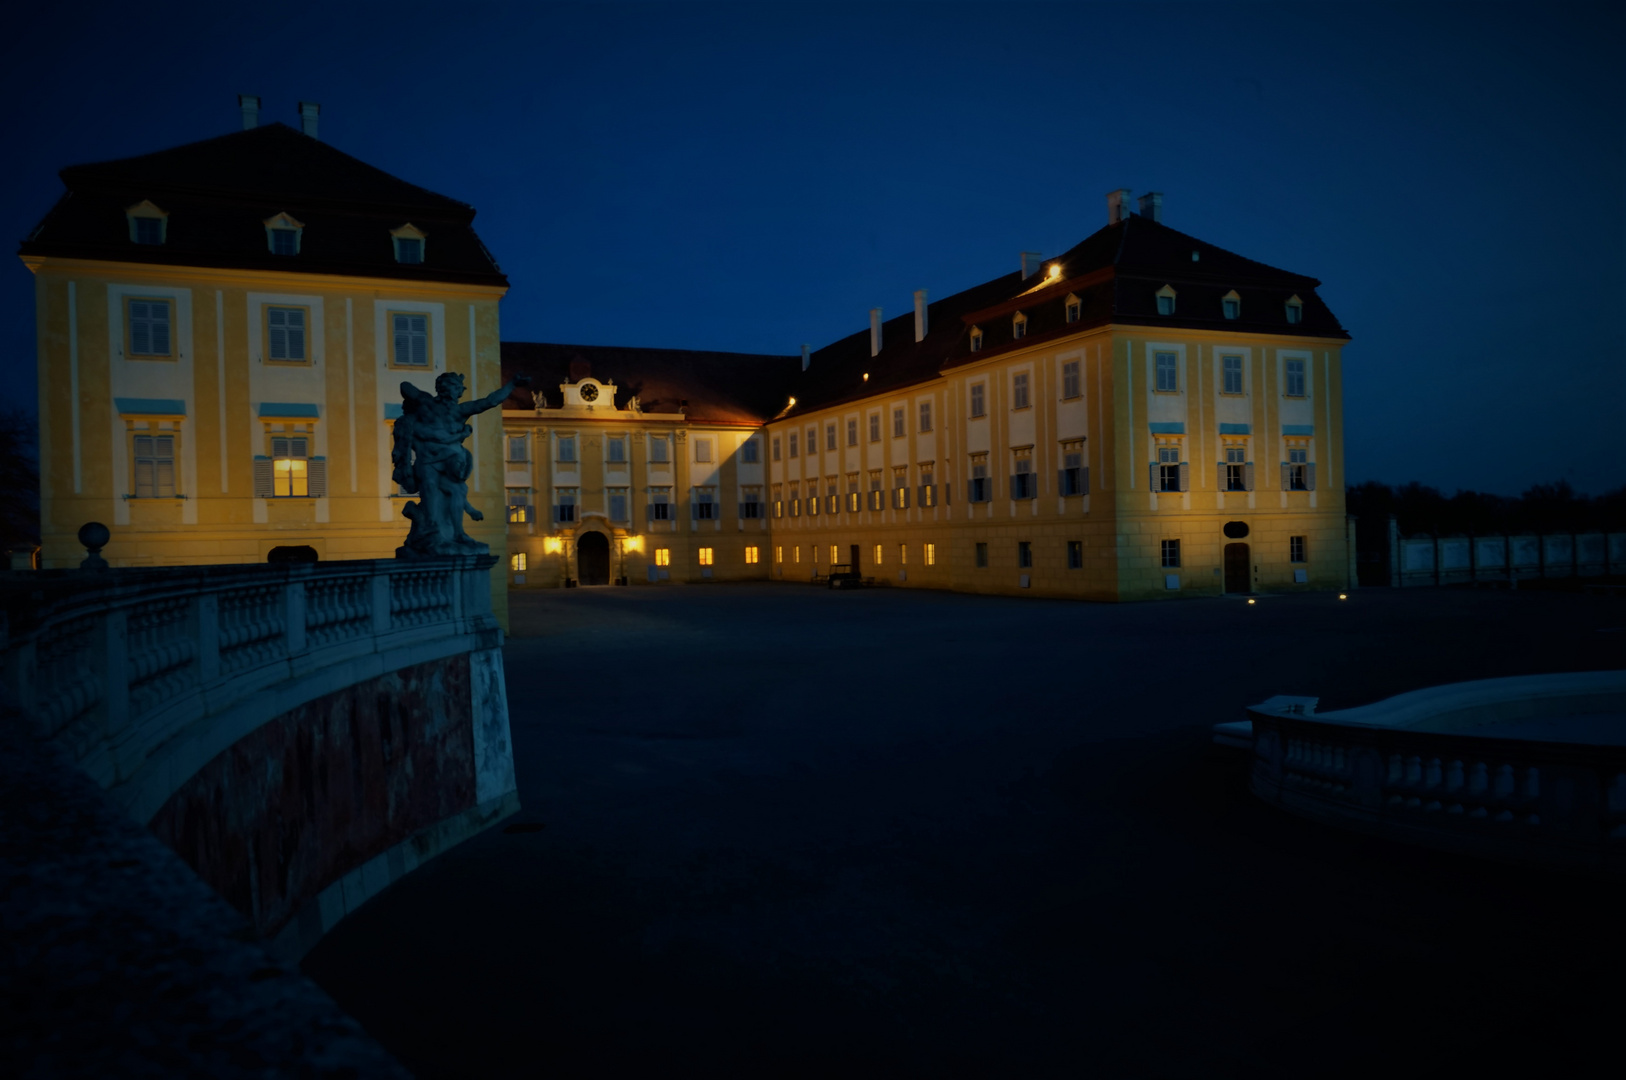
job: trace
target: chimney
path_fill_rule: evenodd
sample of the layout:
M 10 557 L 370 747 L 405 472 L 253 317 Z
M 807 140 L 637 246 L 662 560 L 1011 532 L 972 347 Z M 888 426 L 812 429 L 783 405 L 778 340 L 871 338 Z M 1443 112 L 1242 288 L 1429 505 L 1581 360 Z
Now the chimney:
M 1042 253 L 1023 251 L 1021 255 L 1021 273 L 1024 280 L 1039 272 L 1042 268 Z
M 314 139 L 318 139 L 318 120 L 321 106 L 317 103 L 301 101 L 298 106 L 300 115 L 303 133 Z
M 1139 198 L 1139 212 L 1142 216 L 1150 219 L 1155 222 L 1161 222 L 1161 215 L 1162 193 L 1158 192 L 1149 192 Z
M 1130 213 L 1130 189 L 1121 189 L 1107 194 L 1109 213 L 1109 225 L 1116 224 L 1127 219 Z
M 801 367 L 804 372 L 808 369 L 810 362 L 810 345 L 804 342 L 801 347 Z
M 260 104 L 260 97 L 256 95 L 239 94 L 238 100 L 241 111 L 243 131 L 257 127 Z
M 928 331 L 927 296 L 927 289 L 914 292 L 915 316 L 915 339 L 917 343 L 923 341 Z

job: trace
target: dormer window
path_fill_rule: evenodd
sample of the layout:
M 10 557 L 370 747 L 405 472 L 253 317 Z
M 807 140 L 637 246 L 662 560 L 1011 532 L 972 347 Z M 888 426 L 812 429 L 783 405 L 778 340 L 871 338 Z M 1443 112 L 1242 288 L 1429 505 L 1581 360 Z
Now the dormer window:
M 163 245 L 167 239 L 167 220 L 168 214 L 149 201 L 145 200 L 126 209 L 131 242 L 146 245 Z
M 1070 324 L 1079 322 L 1081 318 L 1081 299 L 1075 295 L 1069 295 L 1065 302 L 1066 322 Z
M 1241 300 L 1239 294 L 1233 290 L 1222 299 L 1222 309 L 1224 317 L 1228 320 L 1233 320 L 1240 317 Z
M 303 224 L 284 212 L 264 221 L 267 234 L 268 246 L 272 254 L 280 256 L 294 256 L 300 254 Z
M 415 265 L 424 263 L 426 234 L 409 223 L 390 231 L 394 245 L 395 256 L 397 263 Z
M 1171 287 L 1165 284 L 1157 293 L 1157 314 L 1171 317 L 1175 312 L 1176 291 Z
M 1301 300 L 1296 294 L 1286 301 L 1286 317 L 1289 324 L 1296 325 L 1302 323 L 1303 305 Z
M 970 348 L 972 352 L 982 351 L 983 346 L 983 333 L 979 327 L 973 326 L 970 333 Z
M 1013 338 L 1020 339 L 1024 338 L 1027 334 L 1028 320 L 1024 313 L 1018 312 L 1013 319 Z

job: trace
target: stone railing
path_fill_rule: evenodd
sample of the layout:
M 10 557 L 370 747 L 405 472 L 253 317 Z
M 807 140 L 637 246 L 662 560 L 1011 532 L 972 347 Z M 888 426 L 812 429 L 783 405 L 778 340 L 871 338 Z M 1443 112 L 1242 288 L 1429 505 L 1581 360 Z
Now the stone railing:
M 1488 680 L 1431 688 L 1355 709 L 1315 714 L 1314 699 L 1280 698 L 1248 709 L 1252 724 L 1221 724 L 1215 742 L 1253 746 L 1252 791 L 1284 809 L 1339 826 L 1460 853 L 1619 875 L 1626 874 L 1626 670 Z
M 1391 584 L 1398 586 L 1439 585 L 1481 582 L 1516 585 L 1521 580 L 1612 575 L 1626 572 L 1626 533 L 1590 533 L 1507 536 L 1447 536 L 1401 537 L 1396 530 L 1391 535 Z
M 502 638 L 488 599 L 491 557 L 463 557 L 423 562 L 367 561 L 27 573 L 13 576 L 3 586 L 8 624 L 1 677 L 14 702 L 35 720 L 36 734 L 64 746 L 76 762 L 139 821 L 146 822 L 187 777 L 262 721 L 334 690 L 407 665 L 499 646 Z

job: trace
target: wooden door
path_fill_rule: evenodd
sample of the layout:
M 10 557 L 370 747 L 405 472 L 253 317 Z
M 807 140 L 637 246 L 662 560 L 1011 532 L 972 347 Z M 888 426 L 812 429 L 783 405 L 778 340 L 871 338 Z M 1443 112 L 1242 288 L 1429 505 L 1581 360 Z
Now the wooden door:
M 1224 546 L 1224 588 L 1226 593 L 1251 593 L 1251 558 L 1249 545 L 1245 543 L 1229 543 Z

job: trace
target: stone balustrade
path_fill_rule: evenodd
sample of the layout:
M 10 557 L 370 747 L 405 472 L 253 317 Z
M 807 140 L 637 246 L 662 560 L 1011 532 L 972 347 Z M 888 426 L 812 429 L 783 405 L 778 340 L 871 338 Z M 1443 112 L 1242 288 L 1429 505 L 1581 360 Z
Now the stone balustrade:
M 1329 824 L 1460 853 L 1619 875 L 1626 874 L 1626 670 L 1486 680 L 1431 688 L 1355 709 L 1316 714 L 1313 699 L 1283 698 L 1250 708 L 1253 792 L 1268 802 Z M 1247 725 L 1229 724 L 1216 731 L 1216 741 L 1237 745 Z

